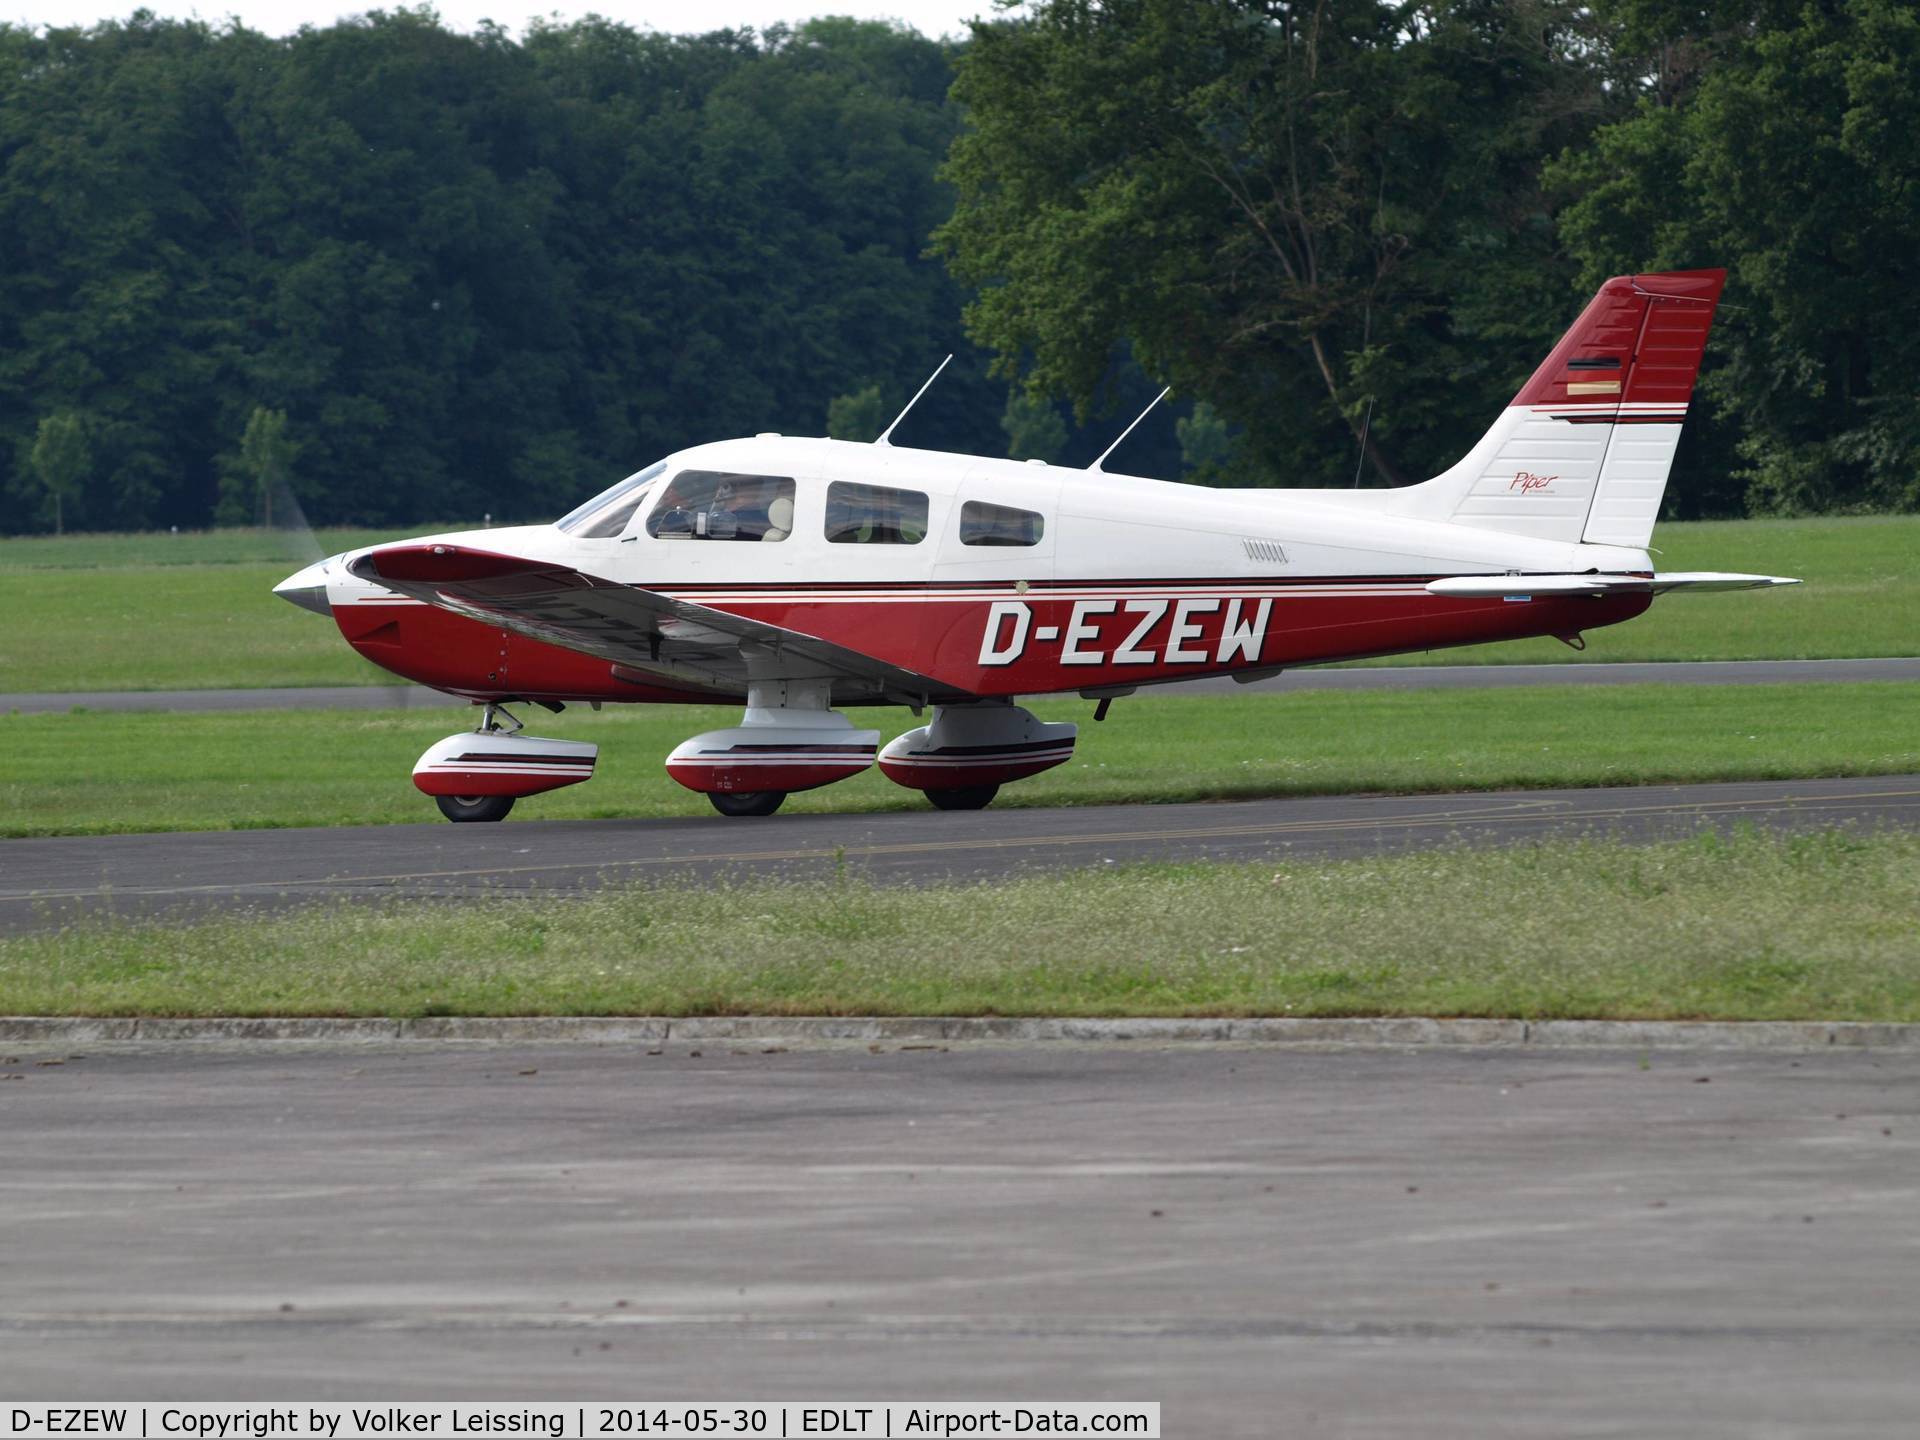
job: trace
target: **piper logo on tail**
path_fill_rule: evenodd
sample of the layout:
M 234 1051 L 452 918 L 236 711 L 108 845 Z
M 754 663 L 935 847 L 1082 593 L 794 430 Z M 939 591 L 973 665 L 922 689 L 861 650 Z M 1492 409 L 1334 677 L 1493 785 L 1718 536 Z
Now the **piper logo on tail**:
M 1556 476 L 1539 476 L 1523 470 L 1517 473 L 1509 487 L 1510 491 L 1517 490 L 1524 494 L 1544 489 L 1560 477 Z

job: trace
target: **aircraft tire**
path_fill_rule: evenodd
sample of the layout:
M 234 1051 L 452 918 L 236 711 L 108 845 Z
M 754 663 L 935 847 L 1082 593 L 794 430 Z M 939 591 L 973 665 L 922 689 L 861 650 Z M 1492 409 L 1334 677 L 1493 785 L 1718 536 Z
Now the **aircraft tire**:
M 923 791 L 932 806 L 942 810 L 955 811 L 979 810 L 986 808 L 996 796 L 999 788 L 997 784 L 982 785 Z
M 772 814 L 780 808 L 789 792 L 774 790 L 757 792 L 707 792 L 707 797 L 717 812 L 728 817 L 764 816 Z
M 438 807 L 447 819 L 457 823 L 498 821 L 504 819 L 514 806 L 514 797 L 501 795 L 487 796 L 461 796 L 441 795 L 435 797 Z

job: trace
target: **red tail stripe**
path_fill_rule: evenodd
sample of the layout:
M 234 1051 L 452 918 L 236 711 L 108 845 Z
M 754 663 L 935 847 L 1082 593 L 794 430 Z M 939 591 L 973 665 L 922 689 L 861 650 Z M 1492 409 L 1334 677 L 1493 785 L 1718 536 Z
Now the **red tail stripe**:
M 1625 401 L 1685 401 L 1690 397 L 1712 318 L 1727 272 L 1714 269 L 1624 276 L 1609 279 L 1511 403 L 1518 405 L 1609 406 Z M 1571 370 L 1568 362 L 1590 356 L 1618 356 L 1624 364 L 1621 371 Z M 1622 392 L 1569 393 L 1568 384 L 1591 384 L 1618 374 L 1623 381 Z

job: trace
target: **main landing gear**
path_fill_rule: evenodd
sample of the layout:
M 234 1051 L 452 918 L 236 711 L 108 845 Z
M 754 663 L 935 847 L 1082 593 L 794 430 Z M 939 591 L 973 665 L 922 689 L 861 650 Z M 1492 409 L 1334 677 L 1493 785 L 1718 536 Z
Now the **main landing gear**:
M 922 791 L 930 803 L 937 809 L 951 811 L 968 811 L 984 809 L 998 795 L 999 784 L 957 786 L 946 789 L 929 789 Z
M 954 706 L 935 706 L 931 724 L 897 737 L 877 758 L 883 773 L 900 785 L 921 790 L 936 808 L 949 811 L 980 810 L 992 802 L 1002 785 L 1038 774 L 1071 758 L 1078 733 L 1075 724 L 1042 722 L 1023 708 L 1003 701 Z
M 764 816 L 772 814 L 780 808 L 787 796 L 788 790 L 768 790 L 736 792 L 732 793 L 715 791 L 706 792 L 709 801 L 719 814 L 731 817 Z
M 830 708 L 830 680 L 750 681 L 746 711 L 739 726 L 697 735 L 677 746 L 664 763 L 670 776 L 685 787 L 705 794 L 717 812 L 730 817 L 765 816 L 775 812 L 791 792 L 815 788 L 855 775 L 873 764 L 879 739 L 878 730 L 856 730 L 848 718 Z
M 469 796 L 439 795 L 434 797 L 439 809 L 448 820 L 456 822 L 489 822 L 503 820 L 513 807 L 515 797 L 503 795 L 477 795 Z
M 1071 758 L 1077 733 L 1075 725 L 1043 723 L 1020 707 L 1002 701 L 935 707 L 931 724 L 904 734 L 877 752 L 879 731 L 855 730 L 850 720 L 829 708 L 830 681 L 779 681 L 750 685 L 748 706 L 740 726 L 696 736 L 676 748 L 665 763 L 671 777 L 706 796 L 718 812 L 731 817 L 772 815 L 791 791 L 815 788 L 854 776 L 876 762 L 894 783 L 923 792 L 934 807 L 947 811 L 979 810 L 991 803 L 1002 785 L 1033 775 Z

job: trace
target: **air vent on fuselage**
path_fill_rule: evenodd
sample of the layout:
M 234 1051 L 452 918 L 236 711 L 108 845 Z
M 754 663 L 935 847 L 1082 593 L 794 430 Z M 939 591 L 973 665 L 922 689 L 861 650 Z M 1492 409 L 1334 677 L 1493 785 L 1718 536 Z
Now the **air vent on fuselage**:
M 1242 544 L 1248 558 L 1259 562 L 1284 565 L 1288 562 L 1283 546 L 1277 541 L 1243 538 Z

